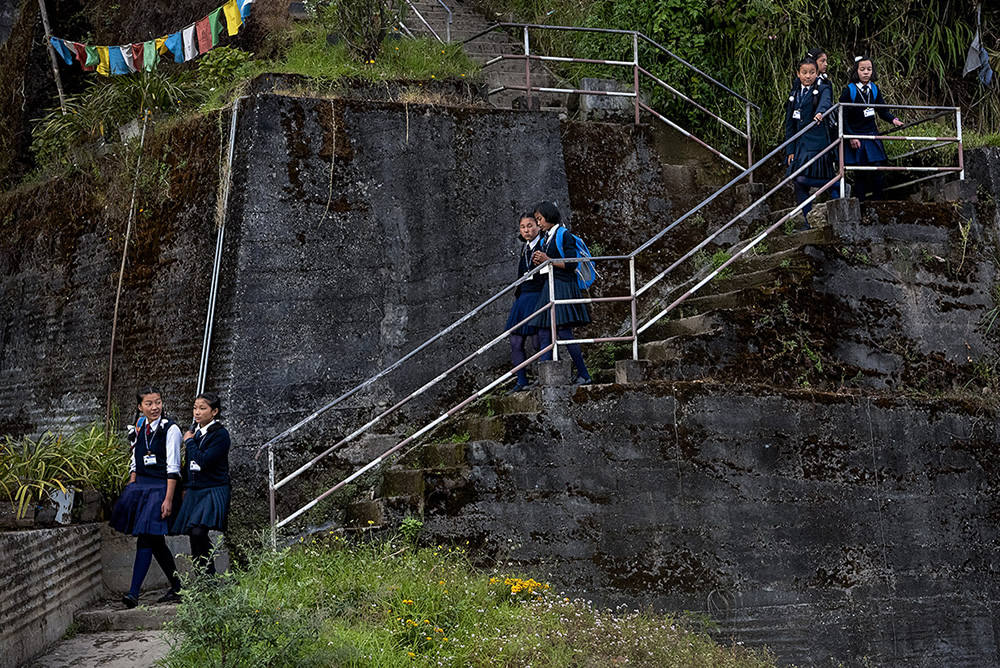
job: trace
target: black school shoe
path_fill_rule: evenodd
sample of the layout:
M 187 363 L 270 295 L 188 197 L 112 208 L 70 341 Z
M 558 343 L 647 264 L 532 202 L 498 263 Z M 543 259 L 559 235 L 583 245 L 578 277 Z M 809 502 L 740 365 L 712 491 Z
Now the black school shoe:
M 159 603 L 167 603 L 176 602 L 181 600 L 181 596 L 179 591 L 171 588 L 156 601 Z
M 138 598 L 129 593 L 127 593 L 120 598 L 123 605 L 128 609 L 132 609 L 138 606 Z

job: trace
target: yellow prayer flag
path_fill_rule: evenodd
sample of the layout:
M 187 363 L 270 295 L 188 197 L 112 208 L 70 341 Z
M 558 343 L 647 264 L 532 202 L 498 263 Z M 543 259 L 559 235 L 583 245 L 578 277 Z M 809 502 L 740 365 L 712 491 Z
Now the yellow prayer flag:
M 110 76 L 110 65 L 109 46 L 97 46 L 96 48 L 98 53 L 99 61 L 97 68 L 98 74 L 105 76 Z
M 235 36 L 243 22 L 240 13 L 239 6 L 236 0 L 229 0 L 223 5 L 223 9 L 226 18 L 228 34 L 230 36 Z
M 155 39 L 155 47 L 157 51 L 161 56 L 169 52 L 169 50 L 164 43 L 168 40 L 168 36 L 163 36 Z

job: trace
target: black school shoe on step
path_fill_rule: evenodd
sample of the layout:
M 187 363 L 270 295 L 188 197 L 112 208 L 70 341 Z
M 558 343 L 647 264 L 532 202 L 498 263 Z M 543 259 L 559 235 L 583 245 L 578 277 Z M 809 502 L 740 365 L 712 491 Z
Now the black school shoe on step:
M 127 593 L 120 598 L 123 605 L 128 609 L 132 609 L 138 606 L 138 598 L 129 593 Z
M 158 603 L 166 603 L 177 602 L 181 600 L 181 596 L 179 591 L 172 588 L 167 590 L 168 591 L 157 600 Z

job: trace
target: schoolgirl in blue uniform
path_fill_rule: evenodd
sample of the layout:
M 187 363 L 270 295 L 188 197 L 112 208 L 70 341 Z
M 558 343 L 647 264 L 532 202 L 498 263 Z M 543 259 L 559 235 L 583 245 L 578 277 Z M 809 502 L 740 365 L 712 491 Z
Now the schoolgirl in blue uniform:
M 561 214 L 553 202 L 542 202 L 535 207 L 534 216 L 544 235 L 540 248 L 533 252 L 532 261 L 535 267 L 550 259 L 577 257 L 576 245 L 569 231 L 564 232 L 563 248 L 560 252 L 557 236 L 561 227 Z M 561 304 L 556 306 L 556 336 L 563 340 L 573 338 L 572 328 L 590 323 L 590 317 L 585 304 Z M 579 299 L 583 295 L 578 285 L 575 264 L 571 263 L 560 263 L 556 261 L 549 265 L 554 277 L 554 293 L 556 299 Z M 578 385 L 590 384 L 592 380 L 585 364 L 579 344 L 566 346 L 577 371 L 572 382 Z M 544 348 L 552 343 L 550 310 L 544 310 L 529 323 L 538 329 L 540 347 Z M 543 277 L 544 283 L 537 302 L 532 311 L 550 303 L 547 275 Z M 541 360 L 552 360 L 551 350 L 542 356 Z
M 877 75 L 872 58 L 865 56 L 860 56 L 855 58 L 851 72 L 849 85 L 843 89 L 838 101 L 874 105 L 887 104 L 875 83 Z M 879 136 L 876 115 L 898 127 L 904 124 L 886 107 L 846 107 L 844 113 L 845 132 L 849 134 Z M 845 147 L 845 165 L 881 165 L 887 158 L 882 141 L 878 139 L 851 139 Z M 861 201 L 865 201 L 869 188 L 872 193 L 872 199 L 882 200 L 883 174 L 876 170 L 856 170 L 855 175 L 855 195 Z
M 137 605 L 142 584 L 154 557 L 171 584 L 170 589 L 159 599 L 160 603 L 179 599 L 180 584 L 173 555 L 165 543 L 165 537 L 170 531 L 179 502 L 180 458 L 181 432 L 177 425 L 163 414 L 162 393 L 156 387 L 145 387 L 136 394 L 140 417 L 136 425 L 128 428 L 133 453 L 130 469 L 130 480 L 114 507 L 109 525 L 120 533 L 137 536 L 136 553 L 130 590 L 120 599 L 126 607 L 133 608 Z
M 540 273 L 536 273 L 533 277 L 516 287 L 515 298 L 505 328 L 509 330 L 534 312 L 537 308 L 539 294 L 546 285 L 545 277 Z M 519 258 L 517 279 L 521 277 L 535 266 L 532 260 L 533 253 L 539 246 L 541 239 L 539 226 L 532 213 L 525 213 L 519 220 L 520 237 L 525 241 Z M 513 331 L 510 338 L 512 366 L 522 364 L 527 357 L 525 351 L 525 340 L 530 336 L 534 341 L 535 347 L 539 349 L 538 329 L 527 323 Z M 508 393 L 524 392 L 528 387 L 526 368 L 517 371 L 517 383 Z
M 196 396 L 192 411 L 197 428 L 184 434 L 186 453 L 184 501 L 175 521 L 175 533 L 189 535 L 192 556 L 196 564 L 211 576 L 216 573 L 214 560 L 211 556 L 210 530 L 226 531 L 230 501 L 230 484 L 228 456 L 231 442 L 229 432 L 218 420 L 222 402 L 216 393 L 206 392 Z
M 805 128 L 811 128 L 786 148 L 788 173 L 794 173 L 831 143 L 826 125 L 822 121 L 822 114 L 829 110 L 832 105 L 831 86 L 817 82 L 819 72 L 816 60 L 806 57 L 797 66 L 798 77 L 789 95 L 785 112 L 785 134 L 786 140 Z M 800 204 L 808 198 L 810 187 L 820 187 L 833 178 L 834 173 L 832 159 L 829 152 L 814 162 L 801 174 L 794 178 L 796 202 Z M 812 205 L 807 205 L 802 211 L 805 221 L 803 230 L 809 228 L 807 215 Z

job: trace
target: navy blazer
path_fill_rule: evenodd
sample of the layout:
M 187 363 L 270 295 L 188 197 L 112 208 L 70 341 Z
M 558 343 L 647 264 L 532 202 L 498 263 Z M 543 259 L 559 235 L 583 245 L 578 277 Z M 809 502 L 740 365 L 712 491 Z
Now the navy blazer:
M 563 226 L 564 231 L 563 240 L 563 248 L 564 254 L 560 253 L 557 241 L 557 234 L 553 233 L 550 238 L 541 249 L 551 259 L 555 261 L 561 258 L 573 258 L 577 257 L 575 237 Z M 576 263 L 571 263 L 562 268 L 553 266 L 555 279 L 568 282 L 571 281 L 575 283 L 577 278 L 576 269 Z
M 221 423 L 216 422 L 210 426 L 204 434 L 190 438 L 185 441 L 186 453 L 185 471 L 186 475 L 186 487 L 194 489 L 226 485 L 230 484 L 228 456 L 231 444 L 229 432 Z M 191 470 L 192 461 L 197 463 L 201 470 Z
M 864 116 L 864 107 L 844 107 L 844 114 L 845 129 L 848 134 L 862 134 L 875 135 L 879 134 L 875 116 Z M 886 104 L 880 89 L 875 85 L 874 95 L 870 89 L 867 97 L 861 89 L 861 84 L 855 84 L 858 90 L 856 98 L 852 101 L 849 86 L 845 86 L 840 96 L 839 102 L 880 105 Z M 874 108 L 875 114 L 890 123 L 897 117 L 887 108 Z
M 786 146 L 786 155 L 796 154 L 805 151 L 811 154 L 815 154 L 827 146 L 830 140 L 825 124 L 815 124 L 814 117 L 817 113 L 823 113 L 829 110 L 832 105 L 832 87 L 828 84 L 814 84 L 808 94 L 802 99 L 802 85 L 797 79 L 786 102 L 785 117 L 785 136 L 786 140 L 804 128 L 811 125 L 814 129 L 802 135 L 795 143 Z M 800 113 L 800 118 L 794 119 L 794 112 L 797 108 Z

